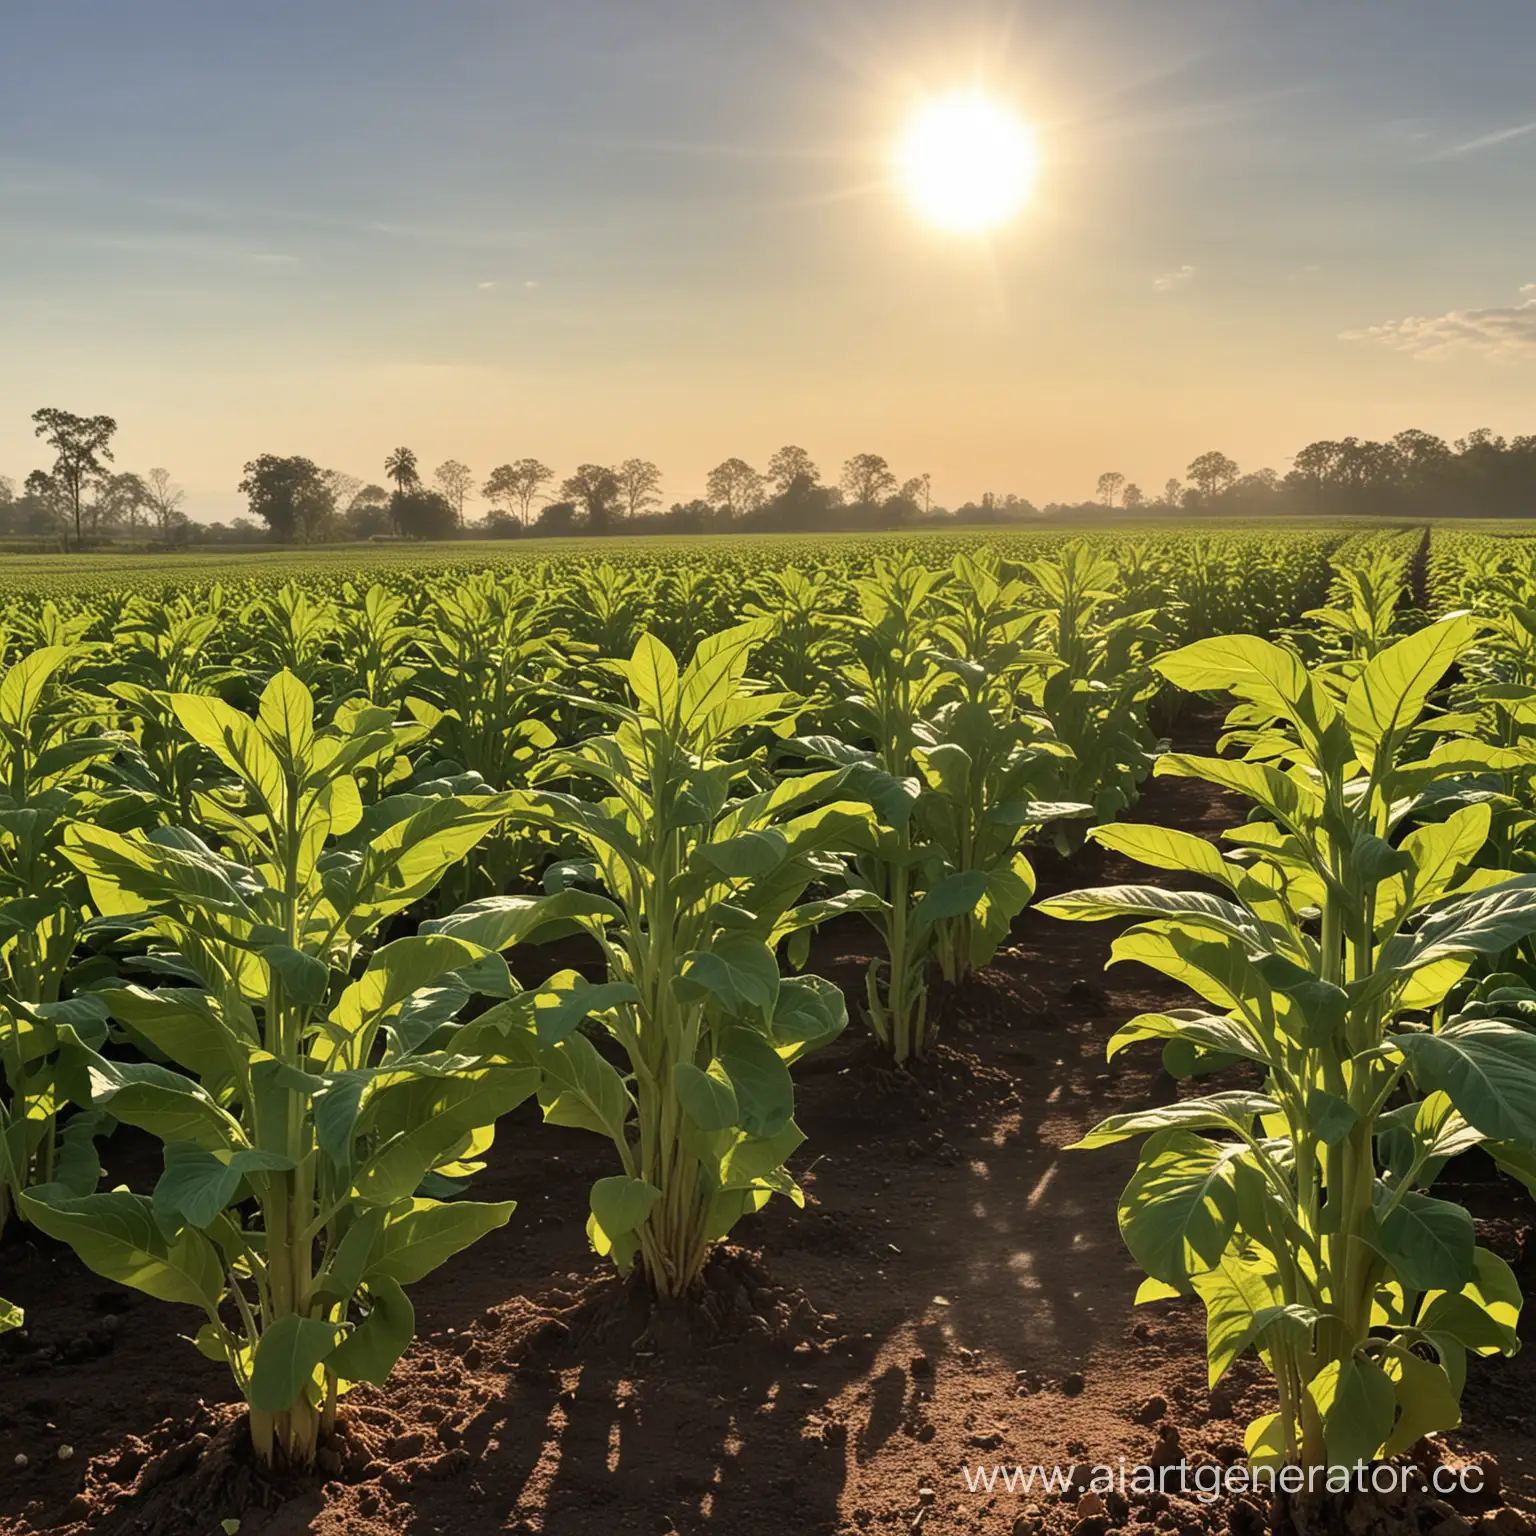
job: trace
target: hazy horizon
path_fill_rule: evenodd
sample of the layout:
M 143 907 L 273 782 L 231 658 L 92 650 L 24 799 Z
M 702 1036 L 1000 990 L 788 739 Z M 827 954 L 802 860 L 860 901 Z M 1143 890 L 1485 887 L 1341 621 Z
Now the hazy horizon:
M 1536 329 L 1536 103 L 1529 81 L 1536 10 L 1515 0 L 1233 8 L 1213 0 L 1038 5 L 881 3 L 566 0 L 559 8 L 468 0 L 272 3 L 255 13 L 152 0 L 127 8 L 54 0 L 10 19 L 0 115 L 0 472 L 19 480 L 49 459 L 29 420 L 40 405 L 117 417 L 116 468 L 169 467 L 200 521 L 240 514 L 240 465 L 262 452 L 297 453 L 376 482 L 389 449 L 408 442 L 426 469 L 453 456 L 476 471 L 532 454 L 558 471 L 640 455 L 661 465 L 667 502 L 696 496 L 711 465 L 737 454 L 759 467 L 784 442 L 804 444 L 831 479 L 852 453 L 882 453 L 900 477 L 928 472 L 940 503 L 1013 492 L 1041 501 L 1089 499 L 1099 471 L 1118 470 L 1151 492 L 1208 448 L 1284 472 L 1287 454 L 1317 436 L 1531 431 Z M 1001 233 L 961 237 L 924 224 L 891 181 L 892 144 L 924 97 L 978 84 L 1035 128 L 1041 165 L 1032 201 Z

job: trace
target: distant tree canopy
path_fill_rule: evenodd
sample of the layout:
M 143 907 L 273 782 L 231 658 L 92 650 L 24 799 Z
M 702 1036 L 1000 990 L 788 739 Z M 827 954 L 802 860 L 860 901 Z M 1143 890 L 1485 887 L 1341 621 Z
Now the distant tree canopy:
M 328 534 L 335 507 L 324 470 L 305 456 L 280 456 L 268 453 L 246 463 L 238 489 L 246 495 L 252 515 L 265 523 L 274 541 L 306 543 Z
M 109 479 L 108 465 L 114 460 L 110 441 L 117 431 L 117 422 L 110 416 L 83 417 L 55 407 L 38 409 L 33 415 L 36 436 L 43 439 L 55 455 L 54 468 L 49 476 L 72 520 L 76 548 L 83 542 L 85 527 L 85 496 L 88 489 L 102 484 Z
M 0 475 L 0 534 L 56 539 L 70 549 L 118 534 L 170 543 L 247 539 L 263 530 L 279 544 L 378 538 L 446 539 L 475 533 L 502 536 L 706 531 L 727 528 L 764 531 L 872 530 L 932 522 L 1007 523 L 1038 517 L 1088 517 L 1111 510 L 1167 516 L 1505 517 L 1536 516 L 1536 435 L 1501 436 L 1484 427 L 1452 442 L 1413 428 L 1380 442 L 1351 437 L 1303 445 L 1284 472 L 1265 467 L 1247 471 L 1220 449 L 1201 453 L 1157 492 L 1145 492 L 1116 469 L 1098 475 L 1092 499 L 1037 507 L 1017 494 L 990 493 L 956 508 L 935 507 L 928 473 L 901 479 L 884 456 L 866 451 L 846 459 L 836 485 L 827 485 L 807 449 L 790 443 L 773 452 L 761 470 L 739 455 L 722 460 L 704 476 L 703 495 L 663 506 L 661 469 L 651 460 L 632 456 L 613 465 L 584 462 L 562 480 L 541 460 L 527 456 L 496 465 L 482 483 L 463 462 L 448 458 L 432 471 L 433 487 L 425 487 L 416 452 L 399 446 L 383 459 L 384 484 L 372 484 L 304 457 L 263 453 L 246 464 L 239 484 L 251 514 L 226 524 L 191 523 L 185 509 L 186 493 L 163 467 L 141 474 L 114 468 L 115 419 L 48 407 L 33 413 L 35 432 L 51 452 L 51 463 L 17 480 Z M 468 523 L 466 505 L 477 494 L 490 505 L 483 521 Z

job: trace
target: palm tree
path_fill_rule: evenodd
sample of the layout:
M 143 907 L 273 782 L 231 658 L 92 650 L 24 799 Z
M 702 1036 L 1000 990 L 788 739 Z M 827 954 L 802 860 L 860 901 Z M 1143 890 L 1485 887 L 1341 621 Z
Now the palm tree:
M 399 447 L 390 453 L 385 460 L 384 469 L 387 477 L 394 481 L 398 493 L 402 495 L 420 485 L 420 478 L 416 456 L 412 450 L 406 447 Z
M 395 490 L 392 499 L 391 511 L 396 535 L 402 532 L 400 512 L 402 503 L 407 494 L 421 485 L 416 455 L 410 448 L 401 446 L 392 451 L 387 457 L 384 464 L 386 476 L 394 482 Z

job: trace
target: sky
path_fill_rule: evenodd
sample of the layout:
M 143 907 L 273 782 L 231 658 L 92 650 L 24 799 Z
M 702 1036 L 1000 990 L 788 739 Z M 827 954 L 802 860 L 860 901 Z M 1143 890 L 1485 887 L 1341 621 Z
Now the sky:
M 698 495 L 709 467 L 735 454 L 761 467 L 781 443 L 803 444 L 831 479 L 852 453 L 882 453 L 900 477 L 928 472 L 939 502 L 1012 492 L 1040 501 L 1091 497 L 1099 472 L 1116 469 L 1152 491 L 1208 448 L 1284 472 L 1294 449 L 1319 436 L 1536 431 L 1536 7 L 1525 0 L 274 0 L 243 6 L 176 0 L 6 0 L 0 62 L 0 472 L 17 481 L 48 460 L 29 419 L 44 404 L 118 419 L 118 468 L 168 467 L 204 521 L 239 514 L 241 465 L 261 452 L 296 453 L 376 482 L 389 449 L 406 443 L 427 469 L 452 456 L 477 472 L 531 454 L 558 471 L 640 455 L 661 465 L 668 502 Z M 893 146 L 923 103 L 957 90 L 982 90 L 1034 127 L 1041 162 L 1032 199 L 1013 222 L 984 236 L 938 229 L 917 214 L 893 173 Z

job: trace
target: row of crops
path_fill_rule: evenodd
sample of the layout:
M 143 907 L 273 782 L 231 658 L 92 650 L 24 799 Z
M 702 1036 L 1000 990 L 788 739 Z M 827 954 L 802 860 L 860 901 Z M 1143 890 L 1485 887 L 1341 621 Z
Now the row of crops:
M 1456 1420 L 1468 1355 L 1513 1352 L 1521 1292 L 1461 1206 L 1428 1191 L 1448 1159 L 1479 1144 L 1526 1184 L 1536 1182 L 1536 875 L 1528 874 L 1536 717 L 1536 565 L 1520 541 L 1410 533 L 844 541 L 510 559 L 504 565 L 274 571 L 178 587 L 40 581 L 0 600 L 0 1214 L 68 1244 L 94 1272 L 193 1311 L 196 1348 L 229 1366 L 261 1460 L 308 1466 L 352 1382 L 383 1383 L 415 1333 L 411 1286 L 514 1214 L 474 1193 L 501 1116 L 532 1099 L 546 1122 L 593 1132 L 613 1148 L 584 1213 L 592 1246 L 663 1299 L 687 1296 L 733 1227 L 778 1194 L 799 1205 L 793 1067 L 855 1022 L 898 1069 L 930 1053 L 949 998 L 989 962 L 1036 891 L 1032 853 L 1071 857 L 1088 838 L 1197 883 L 1080 890 L 1041 904 L 1060 920 L 1133 919 L 1113 948 L 1192 989 L 1201 1005 L 1127 1021 L 1108 1048 L 1155 1040 L 1192 1096 L 1103 1123 L 1082 1144 L 1147 1137 L 1119 1216 L 1151 1297 L 1197 1293 L 1208 1308 L 1212 1379 L 1251 1349 L 1273 1370 L 1277 1409 L 1248 1429 L 1252 1458 L 1338 1464 L 1395 1452 Z M 1154 769 L 1235 790 L 1254 807 L 1227 856 L 1194 835 L 1134 822 L 1139 787 Z M 879 951 L 856 998 L 806 971 L 818 927 L 868 922 Z M 161 1141 L 163 1170 L 149 1189 L 102 1188 L 101 1145 L 121 1125 Z M 1168 751 L 1181 697 L 1230 697 L 1221 757 Z

